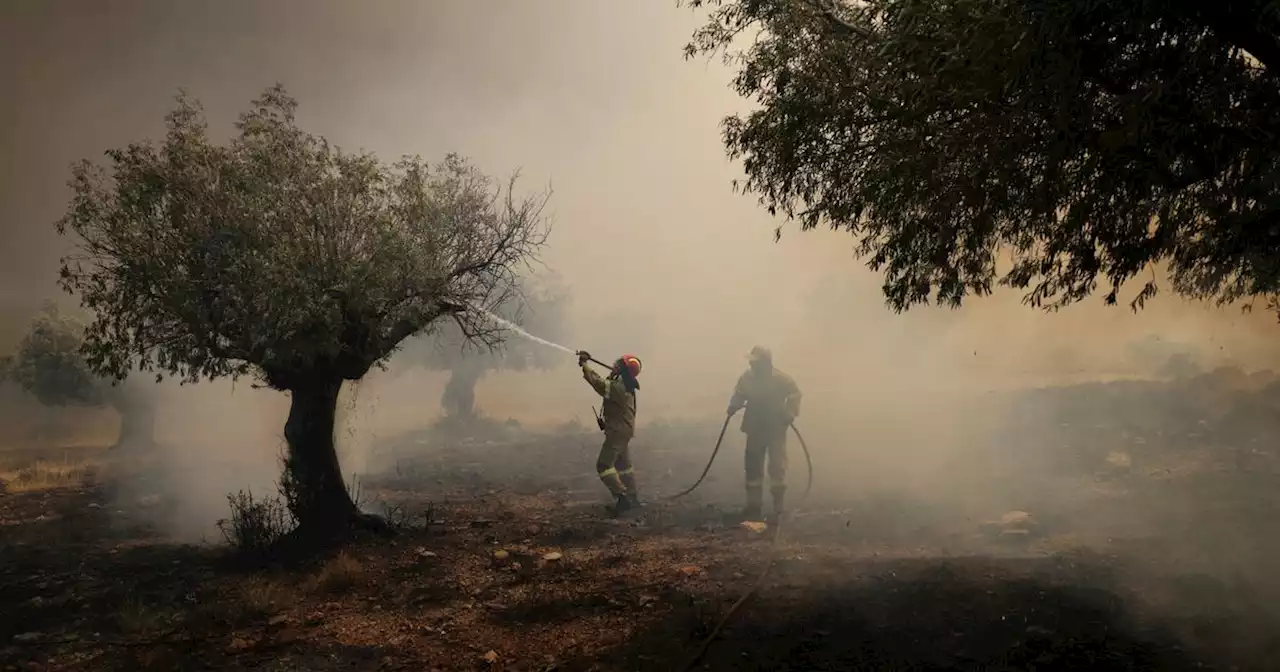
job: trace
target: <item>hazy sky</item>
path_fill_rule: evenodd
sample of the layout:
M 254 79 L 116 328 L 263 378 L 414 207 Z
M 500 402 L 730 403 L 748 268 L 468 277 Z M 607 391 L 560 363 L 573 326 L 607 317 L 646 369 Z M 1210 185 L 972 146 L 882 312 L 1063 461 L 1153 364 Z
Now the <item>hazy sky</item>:
M 51 225 L 65 206 L 67 164 L 131 140 L 155 134 L 177 88 L 186 87 L 206 104 L 214 128 L 225 127 L 250 98 L 274 81 L 282 81 L 301 102 L 302 123 L 342 144 L 385 154 L 462 152 L 496 175 L 522 168 L 528 189 L 553 184 L 557 237 L 593 242 L 595 247 L 557 255 L 608 260 L 622 271 L 652 265 L 659 250 L 671 265 L 691 262 L 686 248 L 704 243 L 720 232 L 695 224 L 727 206 L 756 225 L 733 227 L 742 238 L 758 237 L 764 249 L 769 226 L 748 201 L 729 194 L 729 171 L 718 143 L 717 121 L 735 102 L 718 68 L 683 61 L 680 49 L 697 17 L 669 2 L 578 0 L 539 2 L 419 1 L 326 2 L 311 0 L 204 2 L 135 1 L 81 2 L 20 0 L 3 4 L 2 72 L 7 101 L 0 124 L 6 161 L 0 179 L 0 206 L 10 243 L 1 271 L 9 293 L 47 286 L 59 245 Z
M 521 168 L 528 190 L 553 185 L 554 237 L 544 259 L 573 287 L 579 348 L 641 351 L 670 361 L 661 371 L 728 373 L 756 341 L 794 352 L 781 358 L 817 357 L 815 347 L 847 347 L 835 356 L 860 367 L 927 363 L 958 354 L 993 358 L 982 366 L 1020 367 L 1120 328 L 1124 336 L 1098 341 L 1099 351 L 1116 350 L 1127 340 L 1158 330 L 1173 339 L 1224 339 L 1223 333 L 1253 333 L 1237 313 L 1216 313 L 1167 298 L 1142 317 L 1091 303 L 1064 316 L 1042 316 L 1007 294 L 957 314 L 928 309 L 897 317 L 884 309 L 877 278 L 852 261 L 848 236 L 825 231 L 789 235 L 774 245 L 771 219 L 752 199 L 731 192 L 740 168 L 726 160 L 720 141 L 719 119 L 746 104 L 727 88 L 728 74 L 718 62 L 684 61 L 681 48 L 701 17 L 669 0 L 365 0 L 241 0 L 210 2 L 162 0 L 10 0 L 0 5 L 0 73 L 6 93 L 0 127 L 5 162 L 0 177 L 0 214 L 6 237 L 0 271 L 6 301 L 50 293 L 61 245 L 51 226 L 66 205 L 68 164 L 132 140 L 155 136 L 177 89 L 184 86 L 205 103 L 214 131 L 226 131 L 237 112 L 262 89 L 279 80 L 300 100 L 302 125 L 346 147 L 374 150 L 386 158 L 413 152 L 431 158 L 457 150 L 499 177 Z M 812 359 L 813 370 L 830 371 L 828 361 Z

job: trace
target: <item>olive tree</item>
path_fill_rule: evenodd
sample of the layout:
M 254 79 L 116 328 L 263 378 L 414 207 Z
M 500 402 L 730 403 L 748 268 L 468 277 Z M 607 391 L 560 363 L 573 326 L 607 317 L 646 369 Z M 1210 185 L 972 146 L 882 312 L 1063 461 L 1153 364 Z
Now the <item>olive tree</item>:
M 98 376 L 88 365 L 82 352 L 85 324 L 61 311 L 50 301 L 33 320 L 18 344 L 15 352 L 0 359 L 0 379 L 9 379 L 44 406 L 108 406 L 118 413 L 121 423 L 119 436 L 112 448 L 147 449 L 154 445 L 155 394 L 145 381 L 118 382 Z
M 523 338 L 506 338 L 499 348 L 477 347 L 457 325 L 446 324 L 435 333 L 415 338 L 405 348 L 403 361 L 436 370 L 449 371 L 449 376 L 441 400 L 441 406 L 447 416 L 466 421 L 476 418 L 475 387 L 488 372 L 501 370 L 522 371 L 530 369 L 547 370 L 565 362 L 564 353 Z M 494 314 L 540 337 L 559 342 L 566 339 L 567 313 L 569 297 L 566 289 L 549 277 L 522 277 L 518 289 L 494 307 Z
M 77 252 L 63 260 L 62 283 L 96 316 L 86 329 L 84 353 L 92 371 L 123 379 L 133 368 L 186 382 L 251 374 L 271 388 L 290 393 L 291 407 L 283 430 L 287 445 L 283 486 L 301 532 L 331 533 L 370 519 L 360 515 L 343 483 L 334 440 L 336 402 L 344 381 L 356 381 L 388 358 L 405 338 L 449 321 L 468 339 L 493 344 L 501 334 L 472 309 L 495 306 L 512 291 L 517 274 L 545 241 L 550 228 L 542 214 L 548 194 L 517 198 L 512 191 L 516 179 L 500 185 L 455 154 L 433 165 L 411 156 L 388 165 L 369 153 L 347 153 L 297 126 L 295 101 L 279 85 L 264 92 L 238 120 L 229 141 L 211 139 L 200 105 L 183 93 L 166 119 L 168 129 L 162 143 L 140 142 L 107 152 L 107 166 L 84 161 L 75 166 L 70 184 L 75 192 L 58 231 L 75 234 Z
M 804 231 L 822 225 L 851 232 L 870 268 L 884 273 L 886 299 L 897 311 L 930 300 L 953 306 L 1002 284 L 1026 291 L 1027 302 L 1050 309 L 1083 299 L 1104 281 L 1109 304 L 1133 277 L 1146 282 L 1130 302 L 1136 308 L 1156 292 L 1156 267 L 1167 268 L 1175 291 L 1223 302 L 1275 295 L 1280 288 L 1280 114 L 1280 3 L 1263 0 L 1168 0 L 1157 2 L 1114 0 L 693 0 L 686 3 L 709 11 L 710 19 L 693 37 L 686 55 L 724 53 L 736 71 L 734 86 L 756 109 L 725 119 L 723 139 L 730 156 L 744 160 L 746 189 L 771 211 L 799 221 Z

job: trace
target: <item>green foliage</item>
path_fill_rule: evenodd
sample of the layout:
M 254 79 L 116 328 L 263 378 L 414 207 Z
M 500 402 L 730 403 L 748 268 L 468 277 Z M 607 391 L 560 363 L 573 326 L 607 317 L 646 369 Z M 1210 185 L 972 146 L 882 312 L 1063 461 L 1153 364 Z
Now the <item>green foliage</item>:
M 884 272 L 886 300 L 897 311 L 932 300 L 955 307 L 969 294 L 987 295 L 997 283 L 1025 290 L 1028 303 L 1053 308 L 1083 299 L 1104 279 L 1110 304 L 1127 280 L 1167 263 L 1176 291 L 1223 302 L 1280 292 L 1280 115 L 1280 3 L 1258 0 L 1132 2 L 1124 0 L 691 0 L 686 4 L 710 9 L 710 21 L 693 36 L 686 55 L 724 53 L 737 70 L 734 87 L 759 107 L 724 121 L 724 142 L 731 157 L 743 159 L 747 176 L 741 187 L 806 230 L 821 225 L 851 232 L 872 269 Z M 1152 280 L 1132 299 L 1135 309 L 1156 292 Z
M 55 304 L 47 303 L 34 320 L 19 343 L 15 353 L 4 358 L 0 365 L 3 377 L 13 381 L 43 404 L 56 406 L 69 405 L 94 405 L 102 403 L 109 385 L 94 375 L 81 353 L 85 327 L 81 322 L 61 313 Z
M 235 136 L 222 145 L 211 139 L 199 105 L 184 94 L 167 118 L 167 133 L 162 143 L 141 142 L 106 152 L 110 165 L 77 164 L 70 182 L 75 194 L 58 231 L 77 234 L 78 252 L 63 260 L 62 287 L 78 295 L 95 316 L 86 333 L 87 362 L 94 370 L 121 378 L 134 366 L 188 381 L 253 373 L 276 389 L 295 389 L 330 380 L 355 380 L 392 353 L 402 340 L 448 317 L 466 337 L 492 343 L 499 332 L 465 307 L 498 305 L 514 290 L 516 274 L 544 242 L 549 230 L 541 214 L 547 195 L 518 199 L 512 193 L 514 177 L 505 189 L 454 154 L 433 165 L 411 156 L 388 166 L 369 153 L 345 153 L 296 125 L 296 102 L 279 86 L 267 90 L 237 122 Z

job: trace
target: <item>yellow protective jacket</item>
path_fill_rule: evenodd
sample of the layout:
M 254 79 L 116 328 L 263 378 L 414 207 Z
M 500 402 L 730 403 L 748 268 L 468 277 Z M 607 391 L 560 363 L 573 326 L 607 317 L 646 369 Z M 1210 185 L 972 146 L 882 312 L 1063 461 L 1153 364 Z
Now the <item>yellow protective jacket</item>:
M 609 434 L 630 436 L 634 435 L 636 406 L 636 398 L 634 393 L 628 392 L 622 380 L 615 376 L 604 378 L 588 365 L 583 365 L 584 378 L 603 399 L 602 410 L 605 432 Z
M 766 433 L 784 433 L 789 425 L 799 414 L 800 409 L 801 393 L 796 383 L 790 376 L 776 369 L 767 374 L 759 374 L 749 369 L 738 379 L 730 403 L 731 408 L 746 406 L 740 429 L 745 434 Z

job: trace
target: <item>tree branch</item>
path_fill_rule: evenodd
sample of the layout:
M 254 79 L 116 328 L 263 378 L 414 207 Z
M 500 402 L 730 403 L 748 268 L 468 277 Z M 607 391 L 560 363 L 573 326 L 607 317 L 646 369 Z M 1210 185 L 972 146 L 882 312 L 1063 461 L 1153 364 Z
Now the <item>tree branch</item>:
M 405 339 L 422 330 L 425 325 L 429 325 L 444 315 L 450 315 L 465 312 L 466 307 L 447 301 L 441 301 L 427 319 L 413 319 L 405 318 L 395 323 L 387 333 L 384 339 L 384 349 L 393 348 Z
M 853 22 L 841 16 L 841 0 L 798 0 L 803 4 L 815 9 L 840 33 L 856 35 L 865 39 L 871 39 L 875 37 L 874 33 L 866 27 Z

